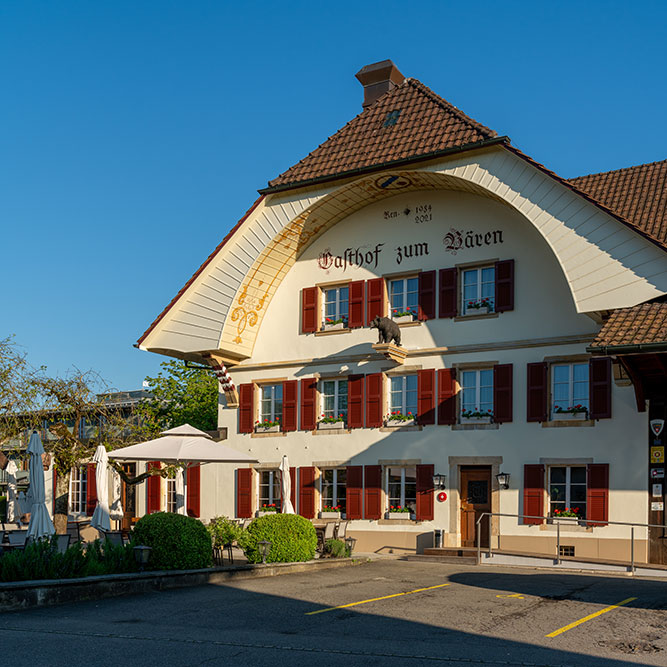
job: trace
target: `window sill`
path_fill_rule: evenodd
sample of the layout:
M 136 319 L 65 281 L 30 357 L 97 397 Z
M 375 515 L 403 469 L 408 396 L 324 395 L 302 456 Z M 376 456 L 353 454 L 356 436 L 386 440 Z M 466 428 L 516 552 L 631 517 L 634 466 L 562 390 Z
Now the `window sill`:
M 410 426 L 382 426 L 378 428 L 380 432 L 390 433 L 394 432 L 421 431 L 424 427 L 420 425 L 412 425 Z
M 456 431 L 479 430 L 497 430 L 501 426 L 497 423 L 475 424 L 468 423 L 466 424 L 452 424 L 452 430 Z
M 314 336 L 323 336 L 343 334 L 352 332 L 350 328 L 345 328 L 341 329 L 322 330 L 314 332 Z
M 285 437 L 287 433 L 283 432 L 274 432 L 260 433 L 254 432 L 250 434 L 252 438 L 262 438 L 281 437 Z
M 555 520 L 552 524 L 548 524 L 544 523 L 539 526 L 539 530 L 542 531 L 557 533 L 558 529 L 557 523 L 560 523 L 560 533 L 562 534 L 568 532 L 591 533 L 593 532 L 593 527 L 581 526 L 575 522 L 569 521 L 563 521 L 559 522 Z
M 311 431 L 311 435 L 343 435 L 351 433 L 351 430 L 343 427 L 342 428 L 328 429 L 316 429 Z
M 500 314 L 496 312 L 491 313 L 481 314 L 473 314 L 459 315 L 453 318 L 455 322 L 460 321 L 476 320 L 485 319 L 497 318 Z
M 541 423 L 542 428 L 551 428 L 574 427 L 595 427 L 595 420 L 553 420 L 551 421 L 546 421 Z
M 411 526 L 423 523 L 414 519 L 388 519 L 382 518 L 377 520 L 378 525 L 385 526 Z
M 422 322 L 417 320 L 414 321 L 410 322 L 408 322 L 398 323 L 399 328 L 413 327 L 417 326 L 421 326 Z

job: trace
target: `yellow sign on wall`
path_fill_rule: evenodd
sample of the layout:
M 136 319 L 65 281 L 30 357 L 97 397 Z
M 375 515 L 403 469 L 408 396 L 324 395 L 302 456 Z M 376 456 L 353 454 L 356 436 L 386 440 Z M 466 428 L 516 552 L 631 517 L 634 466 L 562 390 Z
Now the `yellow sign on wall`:
M 655 464 L 660 463 L 664 463 L 665 459 L 665 450 L 664 446 L 652 446 L 650 449 L 650 462 Z

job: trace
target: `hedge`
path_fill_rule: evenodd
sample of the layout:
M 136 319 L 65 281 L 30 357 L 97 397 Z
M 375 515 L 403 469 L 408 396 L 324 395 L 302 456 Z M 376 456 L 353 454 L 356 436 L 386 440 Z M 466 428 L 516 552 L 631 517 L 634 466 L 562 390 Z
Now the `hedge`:
M 313 560 L 317 544 L 317 538 L 315 529 L 310 521 L 298 515 L 290 514 L 272 514 L 255 519 L 242 534 L 239 541 L 250 563 L 258 563 L 263 561 L 258 546 L 258 542 L 264 540 L 271 542 L 271 548 L 266 560 L 270 562 L 299 562 Z

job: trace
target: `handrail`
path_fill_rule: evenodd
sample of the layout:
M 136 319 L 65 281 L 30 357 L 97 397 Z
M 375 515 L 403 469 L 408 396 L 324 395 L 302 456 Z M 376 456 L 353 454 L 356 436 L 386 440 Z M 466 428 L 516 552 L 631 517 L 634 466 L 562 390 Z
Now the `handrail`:
M 635 573 L 634 540 L 634 530 L 636 527 L 651 528 L 660 528 L 665 530 L 666 526 L 662 524 L 656 524 L 612 521 L 608 520 L 593 520 L 579 519 L 576 517 L 560 517 L 504 513 L 482 512 L 476 522 L 477 544 L 477 564 L 481 563 L 481 536 L 480 523 L 485 516 L 488 516 L 489 524 L 489 538 L 488 557 L 492 556 L 491 523 L 493 517 L 501 517 L 548 520 L 557 520 L 556 564 L 560 565 L 561 561 L 560 550 L 560 522 L 577 522 L 584 521 L 594 526 L 621 525 L 631 527 L 631 557 L 630 572 Z

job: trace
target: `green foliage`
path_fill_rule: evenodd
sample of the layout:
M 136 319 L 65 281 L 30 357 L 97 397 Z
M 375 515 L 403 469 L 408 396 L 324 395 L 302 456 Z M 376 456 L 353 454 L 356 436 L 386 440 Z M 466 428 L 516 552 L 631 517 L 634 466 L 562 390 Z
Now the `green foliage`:
M 159 512 L 142 517 L 137 523 L 133 532 L 133 539 L 136 544 L 152 547 L 148 568 L 153 569 L 195 569 L 209 567 L 212 562 L 212 547 L 211 536 L 204 525 L 198 519 L 178 514 Z
M 106 540 L 102 543 L 97 540 L 84 549 L 84 545 L 78 542 L 69 547 L 65 553 L 59 553 L 56 548 L 56 536 L 51 540 L 43 539 L 31 543 L 22 550 L 13 550 L 0 557 L 0 582 L 75 578 L 89 576 L 130 572 L 136 571 L 137 567 L 131 544 L 124 546 L 114 545 Z
M 310 521 L 298 515 L 290 514 L 275 514 L 261 517 L 254 520 L 242 534 L 239 540 L 239 544 L 243 549 L 250 563 L 257 563 L 262 561 L 258 545 L 258 541 L 265 540 L 271 542 L 272 546 L 266 562 L 296 562 L 313 560 L 317 544 L 316 532 Z
M 4 521 L 6 520 L 7 508 L 7 497 L 3 495 L 1 496 L 0 497 L 0 520 Z
M 350 556 L 350 552 L 346 544 L 342 540 L 334 539 L 329 539 L 325 541 L 324 550 L 324 554 L 332 558 L 344 558 Z
M 161 363 L 162 371 L 155 377 L 146 377 L 152 398 L 141 403 L 137 410 L 147 434 L 154 434 L 187 423 L 203 431 L 216 430 L 218 417 L 218 380 L 210 371 L 186 367 L 182 360 L 172 360 Z
M 212 519 L 206 527 L 211 536 L 212 542 L 214 547 L 222 547 L 227 544 L 237 541 L 240 537 L 243 529 L 225 516 L 220 516 Z

